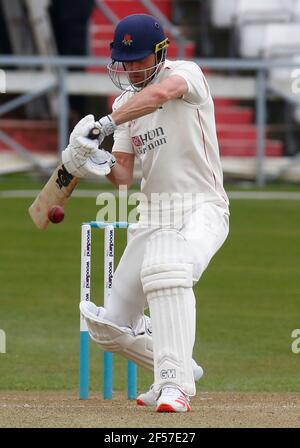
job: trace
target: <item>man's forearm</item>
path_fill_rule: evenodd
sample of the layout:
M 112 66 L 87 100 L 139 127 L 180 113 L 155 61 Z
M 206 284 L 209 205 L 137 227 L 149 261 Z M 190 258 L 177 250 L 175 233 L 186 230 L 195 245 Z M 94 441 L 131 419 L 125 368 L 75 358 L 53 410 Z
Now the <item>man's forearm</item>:
M 186 81 L 180 76 L 174 75 L 156 85 L 150 85 L 134 95 L 125 103 L 116 110 L 112 112 L 111 116 L 117 126 L 119 125 L 146 115 L 152 113 L 159 108 L 166 102 L 173 99 L 180 98 L 188 91 L 188 86 Z
M 130 186 L 132 183 L 132 177 L 127 168 L 118 163 L 116 163 L 109 174 L 106 176 L 109 180 L 112 183 L 117 187 L 120 185 L 125 185 Z
M 161 89 L 156 86 L 150 86 L 144 90 L 138 93 L 128 100 L 124 105 L 120 107 L 111 114 L 111 116 L 117 125 L 130 121 L 151 113 L 158 109 L 167 99 Z

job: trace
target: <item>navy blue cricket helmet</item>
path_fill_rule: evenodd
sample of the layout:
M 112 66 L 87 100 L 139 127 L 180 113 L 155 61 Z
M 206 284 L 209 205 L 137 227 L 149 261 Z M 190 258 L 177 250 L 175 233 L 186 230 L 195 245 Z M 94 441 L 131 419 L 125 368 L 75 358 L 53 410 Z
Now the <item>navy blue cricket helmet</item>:
M 160 51 L 166 49 L 169 45 L 169 40 L 166 36 L 162 26 L 156 18 L 150 15 L 144 14 L 133 14 L 126 17 L 119 22 L 115 30 L 114 36 L 114 40 L 111 44 L 111 56 L 113 61 L 123 62 L 127 62 L 140 60 L 146 57 L 152 53 L 156 54 Z

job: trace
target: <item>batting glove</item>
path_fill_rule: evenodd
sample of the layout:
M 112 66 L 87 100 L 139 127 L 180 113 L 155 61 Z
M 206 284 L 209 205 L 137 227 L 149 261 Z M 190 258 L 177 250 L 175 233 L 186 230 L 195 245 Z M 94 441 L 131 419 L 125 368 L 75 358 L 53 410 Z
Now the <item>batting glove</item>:
M 67 150 L 63 151 L 62 156 L 62 161 L 66 169 L 74 176 L 82 178 L 85 177 L 92 177 L 103 176 L 109 174 L 112 168 L 116 162 L 115 157 L 107 151 L 102 149 L 98 149 L 93 155 L 83 160 L 81 165 L 73 166 L 71 167 L 70 163 L 66 162 L 65 155 Z
M 80 145 L 82 152 L 90 151 L 92 154 L 99 146 L 103 141 L 105 137 L 113 133 L 117 127 L 111 116 L 109 115 L 102 117 L 99 121 L 93 122 L 93 126 L 89 128 L 88 132 L 84 134 L 76 135 L 76 143 Z M 98 137 L 95 139 L 88 138 L 89 131 L 94 128 L 98 128 L 100 132 Z M 93 117 L 93 121 L 94 120 L 94 115 L 90 115 L 87 117 Z M 77 128 L 75 127 L 74 131 Z
M 62 161 L 67 171 L 71 174 L 77 177 L 85 177 L 94 172 L 98 173 L 98 175 L 107 174 L 110 172 L 111 167 L 109 162 L 104 168 L 104 163 L 112 160 L 111 157 L 107 161 L 107 156 L 103 163 L 103 155 L 99 166 L 99 144 L 101 144 L 105 137 L 115 130 L 116 126 L 111 117 L 107 116 L 102 118 L 96 123 L 93 115 L 88 115 L 81 120 L 80 120 L 71 133 L 68 146 L 62 153 Z M 92 129 L 96 127 L 100 130 L 100 134 L 95 140 L 87 137 Z M 94 161 L 89 159 L 95 156 Z M 103 153 L 107 151 L 101 150 L 100 153 Z
M 114 156 L 106 150 L 100 149 L 88 159 L 87 163 L 84 167 L 87 171 L 86 175 L 90 176 L 94 176 L 105 175 L 109 174 L 116 162 L 116 160 Z

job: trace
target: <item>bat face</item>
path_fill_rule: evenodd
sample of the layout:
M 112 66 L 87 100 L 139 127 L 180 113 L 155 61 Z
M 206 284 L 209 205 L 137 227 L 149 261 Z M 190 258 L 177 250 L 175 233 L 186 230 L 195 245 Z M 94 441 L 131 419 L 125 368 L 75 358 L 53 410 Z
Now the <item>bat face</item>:
M 48 225 L 49 221 L 48 214 L 49 210 L 54 206 L 64 206 L 78 182 L 79 179 L 73 176 L 65 169 L 64 165 L 59 165 L 54 172 L 44 187 L 38 195 L 28 210 L 32 220 L 38 229 L 45 229 Z
M 28 210 L 32 220 L 38 229 L 45 229 L 50 221 L 48 217 L 48 213 L 53 206 L 59 206 L 63 207 L 77 184 L 79 179 L 70 174 L 66 169 L 62 163 L 56 169 L 46 184 Z M 97 139 L 101 131 L 96 127 L 89 132 L 88 138 L 93 139 Z

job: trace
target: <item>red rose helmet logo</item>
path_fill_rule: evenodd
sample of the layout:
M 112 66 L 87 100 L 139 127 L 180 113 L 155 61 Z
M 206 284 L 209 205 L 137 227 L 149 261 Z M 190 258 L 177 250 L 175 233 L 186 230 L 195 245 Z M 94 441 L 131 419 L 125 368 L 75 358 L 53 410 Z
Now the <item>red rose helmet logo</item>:
M 131 45 L 133 41 L 130 34 L 125 34 L 123 41 L 122 41 L 124 45 L 129 46 Z

